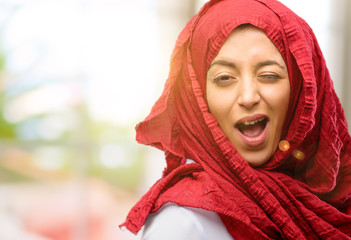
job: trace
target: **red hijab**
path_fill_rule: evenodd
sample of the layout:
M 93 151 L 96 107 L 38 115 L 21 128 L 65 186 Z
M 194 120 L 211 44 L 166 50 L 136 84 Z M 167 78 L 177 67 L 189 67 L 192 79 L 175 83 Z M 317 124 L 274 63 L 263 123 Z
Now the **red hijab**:
M 189 22 L 179 36 L 171 60 L 171 70 L 162 94 L 147 118 L 136 127 L 138 142 L 156 147 L 164 151 L 166 156 L 167 166 L 161 179 L 155 183 L 130 212 L 123 226 L 135 233 L 141 229 L 148 214 L 157 211 L 164 203 L 173 202 L 179 205 L 200 208 L 218 213 L 230 234 L 236 239 L 351 239 L 351 141 L 342 107 L 335 93 L 326 64 L 313 32 L 303 20 L 279 2 L 274 0 L 211 0 Z M 226 137 L 208 108 L 205 91 L 206 73 L 210 64 L 233 29 L 242 24 L 251 24 L 263 30 L 280 52 L 288 67 L 291 89 L 289 108 L 282 137 L 291 144 L 287 151 L 277 150 L 269 161 L 261 167 L 253 168 L 241 157 Z M 303 159 L 296 157 L 296 149 L 305 154 Z M 185 164 L 186 159 L 193 159 L 195 163 Z

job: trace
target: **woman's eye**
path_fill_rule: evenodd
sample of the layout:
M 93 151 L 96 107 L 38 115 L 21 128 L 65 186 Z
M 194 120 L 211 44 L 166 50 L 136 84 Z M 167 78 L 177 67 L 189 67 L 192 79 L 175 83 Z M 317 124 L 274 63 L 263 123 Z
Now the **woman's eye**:
M 273 81 L 277 80 L 281 78 L 279 75 L 275 74 L 263 74 L 258 76 L 260 77 L 258 78 L 269 81 Z
M 230 83 L 234 78 L 232 76 L 228 75 L 222 75 L 214 79 L 214 82 L 219 85 L 225 85 Z

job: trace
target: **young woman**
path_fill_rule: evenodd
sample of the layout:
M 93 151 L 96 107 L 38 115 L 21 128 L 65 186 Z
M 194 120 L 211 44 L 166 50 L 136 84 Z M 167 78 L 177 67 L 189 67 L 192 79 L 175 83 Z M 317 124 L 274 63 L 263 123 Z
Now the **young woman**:
M 162 177 L 132 209 L 123 225 L 136 234 L 145 223 L 143 239 L 347 239 L 351 239 L 351 140 L 342 108 L 336 95 L 323 57 L 312 31 L 304 21 L 276 0 L 211 0 L 191 20 L 180 34 L 172 55 L 170 72 L 163 93 L 146 119 L 137 126 L 137 141 L 159 148 L 165 152 L 167 166 Z

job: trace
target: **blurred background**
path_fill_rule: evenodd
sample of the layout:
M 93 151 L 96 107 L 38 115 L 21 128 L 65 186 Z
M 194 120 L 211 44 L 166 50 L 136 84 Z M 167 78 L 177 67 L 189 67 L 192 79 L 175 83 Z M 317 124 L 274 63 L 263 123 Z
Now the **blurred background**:
M 134 126 L 144 119 L 161 93 L 169 68 L 169 58 L 177 36 L 186 23 L 205 1 L 198 0 L 0 0 L 0 222 L 0 240 L 126 240 L 140 238 L 118 228 L 123 221 L 129 209 L 148 188 L 160 177 L 165 164 L 162 152 L 136 144 Z M 344 107 L 349 124 L 351 120 L 351 49 L 348 45 L 351 41 L 351 0 L 284 0 L 283 2 L 306 20 L 315 31 L 333 78 L 335 87 Z

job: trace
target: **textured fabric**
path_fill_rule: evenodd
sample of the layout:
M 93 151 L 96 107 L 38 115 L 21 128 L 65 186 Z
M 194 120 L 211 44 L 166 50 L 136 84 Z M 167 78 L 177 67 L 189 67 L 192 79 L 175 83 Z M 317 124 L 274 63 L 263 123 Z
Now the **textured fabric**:
M 155 213 L 149 215 L 146 220 L 143 231 L 142 240 L 178 240 L 182 239 L 201 240 L 211 240 L 215 239 L 226 240 L 234 240 L 229 234 L 217 213 L 196 208 L 181 207 L 175 204 L 166 203 Z M 174 224 L 169 224 L 171 222 Z
M 325 61 L 312 31 L 304 21 L 276 0 L 214 0 L 207 3 L 190 21 L 179 36 L 172 55 L 170 73 L 161 96 L 154 106 L 149 116 L 136 127 L 138 142 L 156 147 L 165 152 L 167 165 L 162 177 L 141 199 L 130 212 L 123 226 L 135 233 L 140 230 L 148 214 L 157 211 L 164 203 L 173 202 L 181 206 L 196 207 L 219 213 L 229 233 L 236 239 L 351 239 L 351 141 L 342 107 L 335 93 Z M 283 152 L 278 149 L 267 163 L 254 169 L 240 156 L 219 127 L 217 121 L 209 111 L 206 101 L 205 82 L 208 67 L 233 29 L 242 24 L 251 24 L 262 29 L 279 50 L 288 67 L 291 90 L 289 108 L 283 131 L 282 138 L 291 143 L 288 151 Z M 292 153 L 297 149 L 306 154 L 303 160 L 296 159 Z M 187 158 L 193 159 L 196 163 L 184 164 Z

